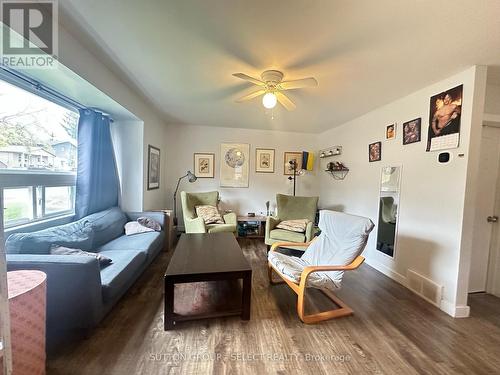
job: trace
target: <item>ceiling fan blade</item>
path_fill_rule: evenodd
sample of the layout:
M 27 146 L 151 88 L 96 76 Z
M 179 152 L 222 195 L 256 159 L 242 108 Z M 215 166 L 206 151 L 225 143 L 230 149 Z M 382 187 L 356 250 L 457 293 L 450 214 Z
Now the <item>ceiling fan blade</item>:
M 282 93 L 278 91 L 276 91 L 275 94 L 278 101 L 280 103 L 289 111 L 291 111 L 295 110 L 296 106 L 289 98 Z
M 296 89 L 308 87 L 314 87 L 318 86 L 318 83 L 316 79 L 312 77 L 307 78 L 281 82 L 279 85 L 283 90 Z
M 253 99 L 254 98 L 264 94 L 266 91 L 265 89 L 261 89 L 256 91 L 242 97 L 236 100 L 236 102 L 241 102 Z
M 256 85 L 263 86 L 265 86 L 265 82 L 262 81 L 258 79 L 252 77 L 243 73 L 234 73 L 233 76 L 250 82 Z

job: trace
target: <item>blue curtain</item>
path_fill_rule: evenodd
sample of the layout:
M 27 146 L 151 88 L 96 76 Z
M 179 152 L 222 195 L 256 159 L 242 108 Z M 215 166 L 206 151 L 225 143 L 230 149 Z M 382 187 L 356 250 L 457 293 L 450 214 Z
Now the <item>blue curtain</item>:
M 88 109 L 80 110 L 80 115 L 78 127 L 78 163 L 76 185 L 76 200 L 75 204 L 76 218 L 79 219 L 90 214 L 118 205 L 119 188 L 119 184 L 115 159 L 110 130 L 110 119 L 101 113 Z

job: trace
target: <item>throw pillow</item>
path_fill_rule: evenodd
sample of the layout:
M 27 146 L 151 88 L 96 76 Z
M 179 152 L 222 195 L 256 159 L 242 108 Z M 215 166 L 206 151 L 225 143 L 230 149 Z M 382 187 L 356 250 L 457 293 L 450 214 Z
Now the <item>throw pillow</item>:
M 161 231 L 161 224 L 159 223 L 155 220 L 151 218 L 147 217 L 139 217 L 137 220 L 138 223 L 145 227 L 153 229 L 155 231 Z
M 126 223 L 124 227 L 125 229 L 125 233 L 127 236 L 141 233 L 150 232 L 154 232 L 154 229 L 141 225 L 139 222 L 135 221 L 131 221 L 131 222 Z
M 198 217 L 200 217 L 204 220 L 205 224 L 224 224 L 224 222 L 216 207 L 215 206 L 207 205 L 202 205 L 198 206 L 195 206 L 196 213 Z
M 306 229 L 307 225 L 309 221 L 308 219 L 297 219 L 295 220 L 288 220 L 280 222 L 277 226 L 277 228 L 295 232 L 304 233 Z
M 50 249 L 50 254 L 55 255 L 83 255 L 93 257 L 97 259 L 101 268 L 102 268 L 112 263 L 112 259 L 105 256 L 99 253 L 88 252 L 80 249 L 77 249 L 61 246 L 57 244 L 53 244 Z

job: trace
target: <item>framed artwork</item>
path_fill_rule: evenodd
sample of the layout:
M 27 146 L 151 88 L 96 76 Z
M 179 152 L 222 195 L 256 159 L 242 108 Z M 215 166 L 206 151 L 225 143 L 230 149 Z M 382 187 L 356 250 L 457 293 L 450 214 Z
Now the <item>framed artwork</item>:
M 220 182 L 220 187 L 248 187 L 249 181 L 249 156 L 250 148 L 249 144 L 229 143 L 221 143 Z
M 256 148 L 255 172 L 260 173 L 274 173 L 275 171 L 274 165 L 275 159 L 275 149 L 268 149 Z
M 290 161 L 294 160 L 297 164 L 297 170 L 303 169 L 302 168 L 302 152 L 285 152 L 284 155 L 284 165 L 283 163 L 284 171 L 284 175 L 293 175 L 293 168 L 291 164 L 290 165 Z
M 436 95 L 430 97 L 430 109 L 427 147 L 426 151 L 435 151 L 456 148 L 459 146 L 462 101 L 463 89 L 463 84 Z
M 148 180 L 147 188 L 148 190 L 159 189 L 160 183 L 160 149 L 150 145 L 148 145 L 148 177 L 147 182 Z
M 396 137 L 396 123 L 393 123 L 393 124 L 386 126 L 385 137 L 386 140 L 394 140 Z
M 214 178 L 214 169 L 215 153 L 194 153 L 194 173 L 197 178 Z
M 419 118 L 403 123 L 403 145 L 419 142 L 421 141 L 421 118 Z
M 379 142 L 375 142 L 370 144 L 368 149 L 369 153 L 369 162 L 381 161 L 382 149 L 382 145 L 380 141 Z

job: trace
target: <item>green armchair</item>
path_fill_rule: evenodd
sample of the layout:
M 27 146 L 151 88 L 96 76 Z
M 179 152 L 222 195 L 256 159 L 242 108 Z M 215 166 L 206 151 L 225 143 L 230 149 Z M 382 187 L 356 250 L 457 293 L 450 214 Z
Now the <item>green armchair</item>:
M 318 197 L 307 197 L 291 196 L 280 194 L 276 194 L 277 210 L 277 217 L 268 217 L 266 223 L 265 243 L 269 247 L 276 242 L 287 242 L 302 243 L 311 241 L 314 234 L 314 223 L 317 209 Z M 307 219 L 310 221 L 307 225 L 305 233 L 299 233 L 277 228 L 276 227 L 282 220 Z
M 199 193 L 188 193 L 182 190 L 181 195 L 181 200 L 184 223 L 186 233 L 204 233 L 231 232 L 236 233 L 237 227 L 237 218 L 235 213 L 226 213 L 223 217 L 225 224 L 205 224 L 203 218 L 197 217 L 195 207 L 201 205 L 211 205 L 217 207 L 218 203 L 219 195 L 218 191 Z

